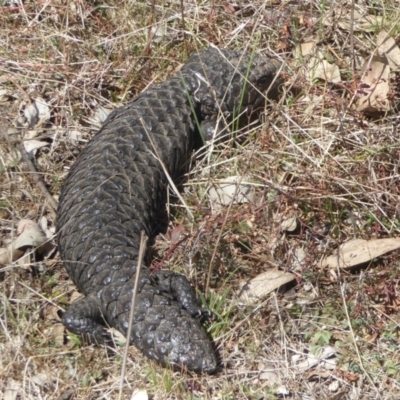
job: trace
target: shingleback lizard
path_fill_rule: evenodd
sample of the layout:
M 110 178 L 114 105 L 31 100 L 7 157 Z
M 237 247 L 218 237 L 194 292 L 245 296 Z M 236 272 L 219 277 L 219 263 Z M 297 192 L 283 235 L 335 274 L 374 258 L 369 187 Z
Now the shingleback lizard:
M 242 113 L 245 119 L 263 109 L 265 102 L 264 91 L 269 88 L 268 97 L 273 97 L 277 94 L 279 62 L 261 55 L 214 48 L 209 48 L 192 55 L 179 72 L 162 83 L 154 85 L 110 114 L 102 127 L 81 152 L 69 172 L 62 190 L 57 215 L 57 225 L 59 250 L 69 275 L 84 297 L 72 304 L 63 315 L 63 324 L 73 333 L 86 335 L 96 343 L 108 343 L 110 338 L 105 326 L 112 326 L 126 335 L 139 251 L 140 233 L 144 231 L 151 242 L 159 232 L 165 230 L 168 182 L 163 165 L 174 182 L 185 173 L 199 125 L 204 128 L 204 136 L 208 138 L 220 112 L 227 120 Z M 212 344 L 198 318 L 207 314 L 197 300 L 195 292 L 185 277 L 170 271 L 153 272 L 145 265 L 141 268 L 130 341 L 148 357 L 166 365 L 198 372 L 214 373 L 217 367 L 215 352 Z

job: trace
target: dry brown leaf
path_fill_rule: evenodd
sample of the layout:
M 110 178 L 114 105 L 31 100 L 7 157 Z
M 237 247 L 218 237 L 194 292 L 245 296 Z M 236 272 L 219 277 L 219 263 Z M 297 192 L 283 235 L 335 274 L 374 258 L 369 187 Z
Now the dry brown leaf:
M 358 101 L 358 111 L 361 111 L 369 113 L 380 112 L 384 112 L 390 110 L 390 105 L 388 97 L 389 91 L 390 68 L 386 56 L 374 56 L 364 63 L 362 74 L 362 78 L 358 90 L 360 97 Z
M 296 57 L 304 57 L 315 54 L 316 48 L 316 43 L 314 42 L 304 42 L 306 43 L 301 43 L 297 48 Z
M 293 271 L 301 270 L 304 266 L 304 262 L 305 262 L 307 256 L 305 251 L 303 248 L 299 247 L 294 250 L 293 255 Z
M 276 372 L 276 367 L 275 365 L 271 363 L 272 364 L 262 364 L 258 366 L 258 370 L 261 371 L 258 378 L 261 380 L 266 381 L 270 383 L 276 384 L 278 382 L 280 383 L 279 375 Z
M 378 52 L 380 56 L 386 56 L 390 67 L 393 69 L 400 68 L 400 49 L 397 45 L 394 39 L 390 36 L 389 36 L 387 31 L 383 30 L 377 35 L 377 40 Z
M 342 378 L 349 382 L 355 382 L 359 380 L 360 378 L 361 377 L 357 374 L 352 373 L 341 370 L 341 372 Z
M 7 265 L 21 257 L 25 252 L 26 251 L 11 248 L 13 247 L 8 247 L 6 248 L 0 248 L 0 265 Z
M 25 252 L 20 258 L 19 256 L 15 262 L 16 264 L 17 265 L 22 268 L 29 268 L 31 264 L 32 260 L 32 252 Z
M 4 400 L 15 400 L 21 396 L 23 391 L 22 389 L 22 385 L 20 382 L 16 381 L 11 378 L 9 378 L 5 386 L 4 396 Z
M 34 139 L 32 140 L 28 140 L 23 142 L 24 147 L 27 153 L 29 158 L 32 159 L 36 154 L 37 150 L 41 148 L 49 145 L 49 143 L 48 142 L 35 140 Z
M 151 29 L 151 38 L 153 42 L 157 43 L 161 43 L 168 35 L 168 26 L 166 21 L 162 23 L 161 24 L 152 26 Z
M 82 298 L 82 294 L 78 292 L 74 286 L 71 288 L 72 292 L 72 293 L 70 297 L 70 303 L 72 303 L 81 298 Z
M 232 176 L 219 180 L 209 191 L 209 196 L 214 210 L 230 204 L 233 199 L 233 204 L 237 204 L 246 203 L 253 200 L 254 196 L 254 191 L 251 185 L 247 183 L 245 177 L 236 176 Z
M 30 103 L 26 102 L 23 102 L 20 107 L 20 114 L 16 120 L 15 123 L 17 127 L 22 127 L 26 128 L 31 129 L 35 127 L 39 127 L 45 125 L 49 120 L 51 115 L 49 106 L 43 98 L 39 97 L 35 98 Z
M 30 220 L 21 220 L 18 225 L 17 229 L 18 237 L 6 248 L 0 249 L 0 264 L 8 264 L 20 258 L 28 248 L 33 248 L 40 253 L 44 254 L 52 250 L 54 246 L 48 239 L 38 224 Z M 23 260 L 24 265 L 25 264 L 30 262 L 26 260 Z
M 97 131 L 103 124 L 106 120 L 108 116 L 111 112 L 113 110 L 97 105 L 97 108 L 93 111 L 92 116 L 88 118 L 88 121 L 91 125 L 92 129 Z
M 73 144 L 76 144 L 81 141 L 83 136 L 82 132 L 81 132 L 77 130 L 67 130 L 65 134 L 67 141 Z
M 295 214 L 284 219 L 281 224 L 281 230 L 287 232 L 292 232 L 296 230 L 298 225 L 298 222 L 297 217 Z
M 0 86 L 0 103 L 4 103 L 8 101 L 9 95 L 9 90 Z
M 14 243 L 14 247 L 20 249 L 26 247 L 34 247 L 34 248 L 39 246 L 47 240 L 47 238 L 44 233 L 40 230 L 34 229 L 29 229 L 24 231 L 17 237 L 17 238 Z
M 51 328 L 50 332 L 53 341 L 56 346 L 60 347 L 64 345 L 64 341 L 65 327 L 62 323 L 55 323 Z
M 109 328 L 108 331 L 112 336 L 114 342 L 118 344 L 120 346 L 125 346 L 126 342 L 126 338 L 121 332 L 114 328 Z
M 4 152 L 5 149 L 1 146 L 0 147 L 0 174 L 1 174 L 6 170 L 10 168 L 14 168 L 18 164 L 21 159 L 21 155 L 18 149 L 14 148 L 15 149 L 10 149 L 10 151 Z
M 184 235 L 184 233 L 183 235 L 184 229 L 182 225 L 179 225 L 171 229 L 167 232 L 170 240 L 172 245 L 178 244 L 181 239 Z
M 270 293 L 275 290 L 281 287 L 281 286 L 294 280 L 296 276 L 294 274 L 280 270 L 275 270 L 270 270 L 260 274 L 248 282 L 241 283 L 241 288 L 239 293 L 239 297 L 242 302 L 246 304 L 253 304 L 266 297 Z
M 318 365 L 318 366 L 328 370 L 332 370 L 336 368 L 336 362 L 335 358 L 331 359 L 331 357 L 336 355 L 337 351 L 334 347 L 330 346 L 326 346 L 320 355 L 316 356 L 312 354 L 308 354 L 307 359 L 303 361 L 292 366 L 293 369 L 299 371 L 297 372 L 303 373 L 309 369 Z
M 23 233 L 25 231 L 32 229 L 37 229 L 37 224 L 33 220 L 27 219 L 23 219 L 19 221 L 17 228 L 17 234 L 19 235 Z
M 47 374 L 43 373 L 39 373 L 34 375 L 31 377 L 33 383 L 39 386 L 44 386 L 50 382 L 51 380 L 49 376 Z
M 61 319 L 58 313 L 60 309 L 52 304 L 48 304 L 42 309 L 41 314 L 42 318 L 45 320 L 50 320 L 61 321 Z
M 340 16 L 339 20 L 337 21 L 337 25 L 345 31 L 350 32 L 351 24 L 353 24 L 353 28 L 355 32 L 357 31 L 372 32 L 376 31 L 376 27 L 382 26 L 383 17 L 379 16 L 369 15 L 364 15 L 356 10 L 354 12 L 354 19 L 353 21 L 349 12 Z M 336 17 L 327 16 L 322 19 L 322 23 L 327 26 L 332 26 L 336 21 Z
M 311 82 L 316 79 L 321 79 L 333 83 L 337 83 L 341 82 L 340 71 L 338 66 L 334 64 L 330 64 L 327 60 L 315 57 L 312 57 L 308 64 L 309 78 Z
M 148 394 L 146 390 L 135 390 L 132 395 L 131 400 L 148 400 Z
M 317 377 L 326 379 L 327 378 L 331 375 L 331 371 L 327 370 L 321 370 L 317 369 L 319 370 L 311 370 L 307 375 L 307 379 L 310 380 L 313 378 Z
M 336 381 L 331 382 L 328 387 L 328 390 L 333 393 L 335 393 L 339 390 L 340 386 L 340 385 L 338 380 L 334 380 Z
M 281 385 L 276 388 L 275 392 L 279 399 L 280 398 L 288 398 L 290 394 L 290 390 L 284 385 Z
M 320 261 L 319 267 L 324 268 L 326 267 L 331 268 L 350 268 L 367 262 L 382 255 L 400 248 L 400 238 L 389 238 L 387 239 L 375 239 L 371 240 L 357 239 L 352 240 L 345 243 L 340 246 L 333 255 L 327 257 Z

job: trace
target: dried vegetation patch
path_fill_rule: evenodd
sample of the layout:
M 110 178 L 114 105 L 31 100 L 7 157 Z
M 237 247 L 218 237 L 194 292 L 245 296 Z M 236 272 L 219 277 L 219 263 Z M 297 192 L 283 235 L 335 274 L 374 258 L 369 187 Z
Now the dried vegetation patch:
M 141 2 L 57 1 L 3 1 L 0 7 L 0 188 L 0 301 L 0 397 L 7 399 L 111 399 L 118 398 L 123 351 L 84 345 L 60 324 L 60 315 L 77 294 L 52 245 L 38 245 L 53 240 L 55 216 L 54 205 L 69 167 L 110 110 L 173 73 L 191 52 L 210 45 L 268 52 L 283 61 L 285 83 L 279 103 L 269 104 L 259 126 L 237 133 L 236 139 L 210 146 L 193 160 L 193 168 L 183 186 L 183 196 L 194 217 L 191 221 L 181 203 L 172 206 L 170 230 L 157 241 L 153 265 L 182 270 L 206 296 L 205 301 L 217 316 L 208 328 L 220 351 L 223 367 L 216 376 L 206 377 L 173 372 L 148 361 L 132 347 L 121 398 L 192 399 L 397 399 L 400 388 L 400 362 L 399 333 L 400 135 L 398 127 L 399 12 L 397 2 L 359 2 L 353 6 L 345 1 L 295 3 L 256 1 Z

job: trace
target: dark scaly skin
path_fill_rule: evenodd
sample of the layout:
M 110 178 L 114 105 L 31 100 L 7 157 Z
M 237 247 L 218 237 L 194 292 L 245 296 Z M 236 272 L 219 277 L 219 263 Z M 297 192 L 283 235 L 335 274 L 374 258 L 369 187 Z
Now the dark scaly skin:
M 57 225 L 60 253 L 66 268 L 74 283 L 85 296 L 71 305 L 63 315 L 63 323 L 70 331 L 87 336 L 96 343 L 107 343 L 110 339 L 104 325 L 112 326 L 126 335 L 139 251 L 140 231 L 144 231 L 151 241 L 166 227 L 166 199 L 168 182 L 157 154 L 174 181 L 183 175 L 192 150 L 197 122 L 205 126 L 205 137 L 211 136 L 211 129 L 221 110 L 226 118 L 247 108 L 248 116 L 264 106 L 264 97 L 261 92 L 269 87 L 279 69 L 279 63 L 263 56 L 211 48 L 191 56 L 177 75 L 153 86 L 127 104 L 111 113 L 100 130 L 80 153 L 67 178 L 60 197 Z M 201 307 L 186 277 L 167 271 L 162 271 L 152 274 L 147 266 L 141 268 L 130 342 L 136 346 L 147 356 L 165 365 L 201 372 L 212 373 L 218 368 L 214 349 L 198 318 L 208 314 Z M 276 94 L 275 84 L 269 92 L 270 97 Z

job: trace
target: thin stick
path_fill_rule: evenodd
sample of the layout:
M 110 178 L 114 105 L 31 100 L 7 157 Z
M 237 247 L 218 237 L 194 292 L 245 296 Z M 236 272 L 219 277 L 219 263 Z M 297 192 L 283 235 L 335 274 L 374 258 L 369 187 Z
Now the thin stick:
M 373 389 L 375 389 L 377 395 L 376 399 L 380 399 L 382 398 L 372 379 L 369 374 L 364 367 L 361 355 L 358 347 L 356 337 L 352 325 L 351 319 L 349 314 L 347 305 L 346 300 L 344 283 L 342 281 L 340 267 L 338 262 L 337 272 L 339 279 L 339 283 L 341 294 L 343 305 L 348 323 L 349 328 L 352 338 L 353 343 L 361 369 L 364 373 L 365 376 L 371 385 Z
M 118 399 L 122 399 L 122 395 L 124 379 L 126 371 L 126 367 L 129 349 L 130 343 L 130 339 L 132 330 L 134 310 L 140 272 L 141 267 L 146 248 L 148 237 L 146 236 L 144 231 L 141 231 L 141 235 L 139 251 L 139 256 L 136 273 L 134 286 L 133 291 L 130 311 L 129 315 L 128 328 L 127 334 L 124 354 L 122 368 L 121 372 L 120 389 Z
M 155 0 L 152 0 L 150 10 L 150 14 L 147 26 L 148 26 L 147 44 L 144 50 L 144 54 L 149 57 L 151 53 L 151 45 L 154 35 L 154 34 L 151 29 L 153 24 L 154 19 L 155 7 Z
M 30 160 L 26 151 L 22 143 L 18 146 L 23 160 L 32 174 L 31 176 L 42 192 L 46 198 L 53 214 L 55 214 L 57 207 L 57 202 L 47 189 L 45 185 L 31 160 Z
M 185 46 L 186 54 L 188 50 L 187 47 L 186 39 L 185 24 L 185 17 L 184 8 L 184 4 L 183 0 L 180 1 L 181 13 L 181 29 L 183 33 L 183 41 L 185 45 Z
M 350 46 L 351 60 L 351 64 L 354 82 L 354 89 L 355 91 L 357 87 L 356 76 L 356 61 L 354 45 L 354 18 L 355 4 L 355 0 L 352 0 L 351 9 L 351 13 L 350 34 Z
M 180 194 L 170 175 L 161 158 L 158 152 L 153 140 L 146 127 L 142 118 L 140 118 L 141 123 L 143 127 L 155 153 L 156 158 L 157 158 L 161 165 L 169 183 L 173 190 L 176 196 L 177 196 L 181 203 L 185 208 L 189 216 L 191 221 L 194 221 L 194 217 L 192 213 L 183 198 Z
M 214 248 L 209 264 L 208 273 L 207 273 L 205 289 L 204 291 L 206 296 L 208 295 L 210 286 L 212 272 L 213 264 L 215 258 L 217 253 L 224 229 L 227 223 L 232 207 L 235 202 L 235 200 L 239 193 L 241 183 L 244 177 L 244 173 L 236 183 L 235 191 L 230 202 L 224 218 L 223 222 L 219 231 L 217 239 L 215 243 Z M 254 148 L 248 160 L 247 169 L 249 166 L 252 158 L 254 154 Z

